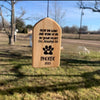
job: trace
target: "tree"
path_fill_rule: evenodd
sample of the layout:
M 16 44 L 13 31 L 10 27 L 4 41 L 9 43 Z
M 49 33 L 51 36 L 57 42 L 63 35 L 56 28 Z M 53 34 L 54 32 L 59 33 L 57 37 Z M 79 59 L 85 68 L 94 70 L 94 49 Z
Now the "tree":
M 51 16 L 57 23 L 61 25 L 61 23 L 64 18 L 66 13 L 65 14 L 65 10 L 64 12 L 61 7 L 57 1 L 55 1 L 54 3 L 53 1 L 52 11 L 51 12 Z
M 30 25 L 27 25 L 26 28 L 32 28 L 34 26 Z
M 9 22 L 6 20 L 4 20 L 4 26 L 7 28 L 11 27 L 10 26 Z M 1 18 L 0 25 L 0 29 L 3 29 L 2 19 Z
M 81 31 L 85 32 L 88 31 L 88 27 L 86 26 L 82 26 Z
M 8 8 L 3 5 L 1 5 L 0 10 L 0 14 L 2 18 L 2 23 L 3 27 L 7 34 L 9 38 L 9 44 L 12 45 L 14 44 L 14 40 L 13 39 L 15 30 L 15 26 L 14 15 L 14 10 L 15 0 L 13 0 L 9 1 L 5 0 L 11 7 L 11 9 Z M 4 21 L 5 21 L 5 20 L 2 13 L 1 7 L 3 7 L 10 11 L 11 13 L 11 31 L 6 29 Z
M 100 1 L 96 0 L 94 0 L 94 3 L 93 1 L 88 3 L 87 4 L 87 0 L 86 2 L 82 2 L 84 1 L 82 0 L 79 2 L 78 3 L 79 7 L 82 9 L 89 9 L 93 11 L 94 12 L 100 12 Z
M 10 9 L 3 5 L 0 5 L 1 6 L 0 9 L 0 15 L 2 19 L 2 24 L 5 32 L 8 36 L 9 38 L 9 44 L 12 45 L 13 45 L 15 40 L 14 41 L 15 37 L 14 39 L 15 34 L 14 36 L 15 30 L 15 15 L 14 17 L 15 14 L 14 7 L 16 3 L 16 0 L 12 0 L 8 1 L 10 0 L 4 0 L 10 5 L 11 9 Z M 9 11 L 10 11 L 11 15 L 11 21 L 10 28 L 6 28 L 5 25 L 4 21 L 5 21 L 4 17 L 2 13 L 1 7 L 3 7 Z M 25 13 L 24 9 L 19 17 L 20 19 Z
M 70 32 L 73 33 L 78 33 L 79 28 L 77 26 L 73 26 L 70 28 Z
M 2 23 L 0 21 L 0 31 L 2 28 Z
M 13 44 L 11 42 L 11 34 L 9 33 L 11 33 L 9 25 L 8 27 L 6 27 L 5 22 L 5 20 L 2 14 L 2 11 L 0 6 L 0 14 L 2 21 L 2 28 L 4 28 L 4 30 L 8 36 L 9 38 L 9 44 Z
M 16 18 L 16 29 L 18 29 L 18 32 L 21 33 L 22 33 L 25 27 L 25 24 L 23 20 L 18 18 Z
M 69 33 L 70 31 L 70 27 L 66 26 L 62 28 L 63 33 Z
M 78 33 L 79 28 L 76 26 L 68 27 L 70 26 L 66 26 L 63 28 L 63 32 L 66 33 Z

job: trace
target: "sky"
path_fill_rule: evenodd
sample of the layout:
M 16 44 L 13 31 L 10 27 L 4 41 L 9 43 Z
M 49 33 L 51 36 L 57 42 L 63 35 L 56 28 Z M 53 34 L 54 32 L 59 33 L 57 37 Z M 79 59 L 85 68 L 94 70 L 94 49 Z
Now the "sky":
M 80 10 L 77 4 L 78 2 L 79 1 L 49 1 L 49 17 L 52 18 L 53 18 L 52 16 L 54 12 L 54 6 L 55 2 L 56 2 L 57 6 L 57 9 L 59 9 L 60 14 L 64 14 L 64 16 L 62 20 L 61 20 L 59 24 L 63 27 L 66 26 L 76 26 L 80 27 L 80 22 L 81 12 L 81 8 Z M 20 16 L 21 10 L 22 9 L 23 9 L 27 12 L 26 13 L 23 17 L 23 19 L 28 18 L 26 17 L 31 17 L 31 20 L 24 20 L 26 25 L 30 24 L 33 25 L 37 23 L 40 19 L 47 17 L 47 1 L 18 1 L 15 5 L 15 16 Z M 84 26 L 88 26 L 88 29 L 92 31 L 100 29 L 100 13 L 93 12 L 90 10 L 86 10 L 85 8 L 84 13 L 84 14 L 82 18 L 83 19 L 82 21 L 82 25 Z M 10 14 L 10 12 L 3 8 L 3 14 L 8 21 L 10 22 L 10 16 L 6 16 Z M 10 8 L 9 4 L 3 1 L 0 1 L 0 5 L 4 4 L 6 7 Z

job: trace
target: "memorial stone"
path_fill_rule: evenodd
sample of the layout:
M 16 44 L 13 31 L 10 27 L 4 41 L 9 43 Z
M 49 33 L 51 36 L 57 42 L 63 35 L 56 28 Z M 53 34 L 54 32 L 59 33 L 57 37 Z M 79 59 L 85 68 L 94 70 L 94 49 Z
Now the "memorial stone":
M 32 38 L 33 36 L 32 45 L 33 45 L 32 48 L 32 52 L 33 52 L 32 56 L 33 60 L 32 58 L 33 67 L 55 67 L 59 66 L 60 62 L 60 55 L 61 39 L 61 35 L 62 31 L 60 26 L 53 20 L 52 19 L 47 17 L 48 18 L 45 18 L 41 20 L 37 23 L 35 25 L 33 28 L 33 32 L 32 36 L 33 34 Z

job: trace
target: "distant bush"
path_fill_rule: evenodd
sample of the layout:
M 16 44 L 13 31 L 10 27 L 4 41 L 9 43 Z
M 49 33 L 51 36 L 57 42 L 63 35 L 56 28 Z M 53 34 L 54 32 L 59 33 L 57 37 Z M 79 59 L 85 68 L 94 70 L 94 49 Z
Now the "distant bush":
M 33 26 L 31 25 L 27 25 L 26 28 L 33 28 Z
M 79 32 L 80 30 L 84 33 L 83 34 L 85 33 L 85 35 L 88 30 L 88 27 L 86 26 L 82 26 L 81 30 L 78 26 L 71 26 L 73 27 L 66 26 L 62 28 L 62 32 L 65 33 L 74 33 L 74 34 Z
M 26 33 L 27 35 L 28 31 L 27 33 L 27 28 L 24 28 L 22 32 L 22 33 Z

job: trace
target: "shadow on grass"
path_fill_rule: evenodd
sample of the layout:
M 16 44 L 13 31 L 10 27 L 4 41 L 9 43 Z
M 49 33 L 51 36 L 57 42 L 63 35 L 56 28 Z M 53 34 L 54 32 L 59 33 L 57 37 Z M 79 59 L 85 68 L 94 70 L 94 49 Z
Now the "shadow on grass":
M 32 93 L 44 93 L 48 91 L 51 92 L 55 92 L 65 90 L 74 90 L 78 88 L 80 86 L 76 85 L 78 86 L 74 86 L 74 84 L 79 84 L 79 82 L 74 82 L 76 83 L 60 83 L 52 85 L 44 86 L 46 85 L 42 86 L 34 86 L 36 87 L 30 86 L 26 86 L 13 88 L 4 90 L 0 90 L 0 94 L 5 95 L 5 94 L 10 95 L 14 94 L 15 93 L 27 93 L 25 92 Z
M 24 77 L 24 73 L 20 72 L 20 70 L 23 64 L 19 64 L 15 66 L 14 65 L 13 69 L 9 70 L 12 72 L 14 72 L 19 79 Z
M 0 57 L 4 57 L 14 59 L 12 58 L 17 59 L 31 59 L 33 57 L 31 56 L 23 56 L 22 54 L 13 52 L 7 53 L 8 52 L 0 54 Z
M 99 66 L 100 68 L 100 61 L 92 61 L 84 60 L 70 59 L 61 59 L 62 62 L 61 65 L 72 66 L 85 66 L 83 65 L 92 66 Z
M 15 93 L 27 93 L 25 92 L 32 93 L 44 93 L 48 91 L 50 92 L 54 92 L 66 90 L 71 90 L 75 91 L 80 88 L 90 88 L 94 86 L 96 86 L 94 87 L 100 86 L 100 79 L 98 79 L 94 78 L 94 75 L 100 75 L 100 70 L 96 70 L 98 71 L 91 72 L 87 72 L 80 75 L 65 75 L 63 76 L 70 77 L 81 77 L 85 80 L 84 81 L 74 82 L 65 82 L 53 83 L 53 85 L 47 85 L 43 84 L 45 85 L 29 86 L 23 86 L 21 87 L 17 86 L 19 87 L 9 88 L 4 90 L 0 90 L 0 94 L 5 95 L 13 95 Z M 30 77 L 38 77 L 36 78 L 46 76 L 46 77 L 51 76 L 55 77 L 57 76 L 61 76 L 59 75 L 24 75 L 24 73 L 20 72 L 20 68 L 24 65 L 18 65 L 14 67 L 15 68 L 10 71 L 12 71 L 17 74 L 14 76 L 18 77 L 15 79 L 5 80 L 4 82 L 0 82 L 3 84 L 0 84 L 0 86 L 3 86 L 10 82 L 10 83 L 14 81 L 16 82 L 21 79 L 23 78 Z M 12 74 L 8 74 L 8 76 L 10 75 Z M 2 75 L 1 73 L 0 75 Z M 33 81 L 35 81 L 34 79 Z
M 4 94 L 9 95 L 13 95 L 15 93 L 27 93 L 25 92 L 32 93 L 44 93 L 48 91 L 50 92 L 54 92 L 66 90 L 73 90 L 73 91 L 78 89 L 81 88 L 89 88 L 93 86 L 100 86 L 100 80 L 98 80 L 94 79 L 96 80 L 92 79 L 93 80 L 90 79 L 86 80 L 88 79 L 84 77 L 82 77 L 86 79 L 85 81 L 77 82 L 70 83 L 64 82 L 56 84 L 45 86 L 46 85 L 42 86 L 38 86 L 32 87 L 34 86 L 29 86 L 17 87 L 4 90 L 0 90 L 0 94 L 6 95 Z M 85 75 L 88 73 L 84 74 Z
M 15 73 L 15 75 L 11 74 L 0 74 L 1 76 L 5 76 L 3 75 L 8 76 L 15 76 L 17 78 L 13 79 L 8 79 L 0 82 L 0 86 L 4 86 L 8 84 L 8 83 L 15 82 L 16 82 L 21 79 L 25 77 L 24 74 L 25 73 L 20 72 L 20 70 L 22 66 L 22 64 L 19 64 L 15 66 L 14 65 L 13 69 L 12 69 L 9 71 Z
M 83 77 L 85 80 L 84 84 L 85 82 L 85 87 L 88 88 L 92 87 L 93 86 L 100 86 L 100 79 L 97 79 L 93 76 L 95 75 L 99 75 L 100 77 L 100 70 L 95 70 L 97 71 L 84 73 L 80 76 Z
M 19 70 L 25 65 L 27 64 L 17 64 L 15 65 L 14 65 L 13 69 L 9 70 L 14 73 L 16 74 L 0 74 L 2 77 L 3 75 L 10 76 L 16 76 L 16 78 L 15 79 L 11 79 L 5 80 L 0 82 L 0 86 L 2 87 L 2 85 L 4 89 L 0 89 L 0 94 L 5 95 L 13 95 L 15 93 L 27 93 L 25 92 L 32 93 L 44 93 L 48 91 L 50 92 L 54 92 L 66 90 L 71 90 L 75 91 L 80 88 L 90 88 L 94 86 L 96 86 L 94 87 L 100 86 L 100 79 L 97 79 L 93 76 L 95 75 L 99 75 L 100 77 L 100 70 L 99 70 L 92 72 L 86 72 L 80 75 L 26 75 L 22 72 Z M 48 77 L 51 76 L 52 78 L 55 77 L 59 76 L 70 77 L 77 77 L 75 78 L 79 77 L 83 78 L 84 81 L 74 82 L 76 81 L 72 82 L 62 82 L 56 83 L 56 82 L 51 85 L 47 84 L 49 85 L 41 85 L 41 83 L 38 87 L 38 85 L 34 86 L 24 86 L 20 87 L 18 86 L 11 88 L 10 87 L 4 88 L 8 83 L 16 82 L 20 80 L 21 79 L 28 77 L 37 77 L 38 80 L 38 77 L 46 77 L 44 76 Z M 87 61 L 83 60 L 69 59 L 61 59 L 63 65 L 76 66 L 85 65 L 94 66 L 98 66 L 100 65 L 100 61 Z M 28 57 L 23 56 L 19 54 L 20 55 L 16 54 L 14 54 L 13 57 L 11 52 L 8 56 L 12 58 L 10 59 L 16 61 L 16 59 L 20 61 L 20 59 L 28 59 Z M 1 56 L 5 57 L 9 54 L 4 54 Z M 34 81 L 36 80 L 31 80 Z M 44 81 L 43 79 L 42 81 Z M 30 57 L 29 58 L 30 60 Z

